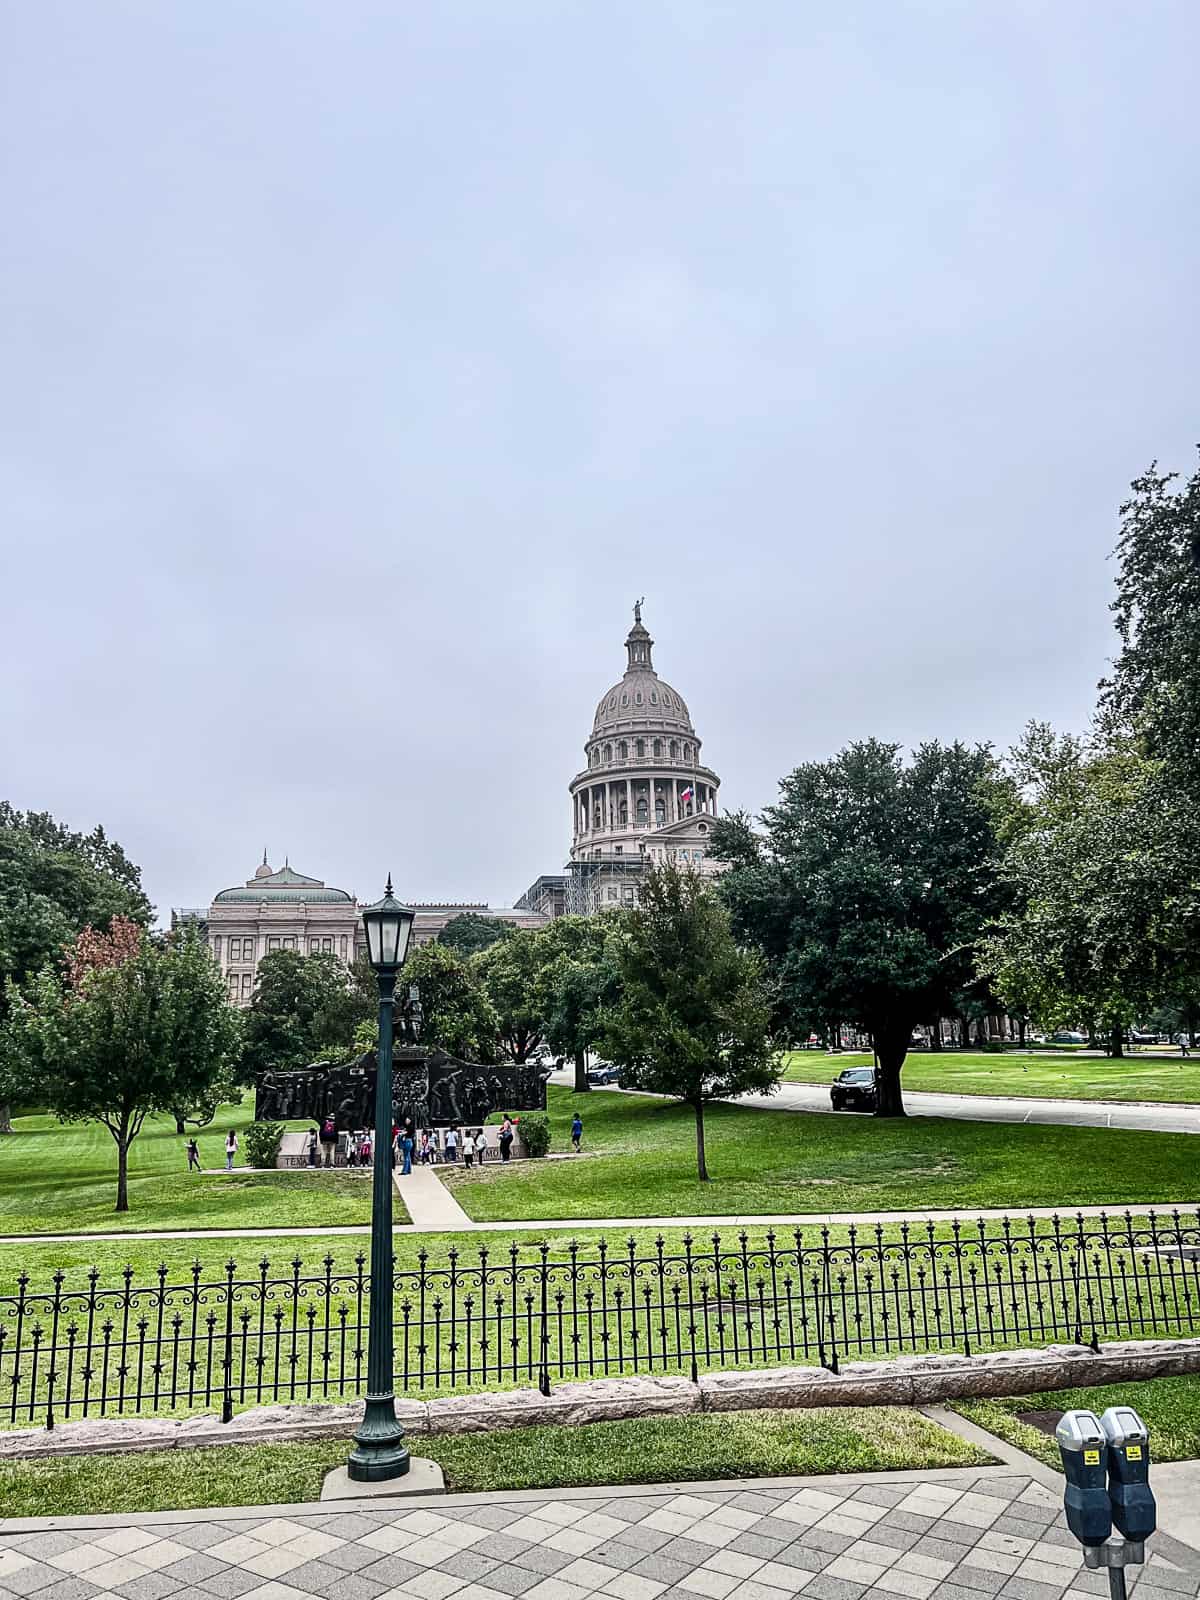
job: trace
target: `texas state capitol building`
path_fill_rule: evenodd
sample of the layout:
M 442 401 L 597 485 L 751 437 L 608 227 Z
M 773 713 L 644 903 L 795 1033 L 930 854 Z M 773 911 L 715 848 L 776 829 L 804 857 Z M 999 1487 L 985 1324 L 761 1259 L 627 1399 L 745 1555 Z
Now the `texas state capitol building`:
M 682 696 L 655 672 L 652 657 L 654 642 L 642 621 L 639 601 L 625 644 L 627 661 L 623 677 L 601 697 L 584 748 L 585 766 L 571 779 L 572 843 L 566 872 L 541 875 L 512 908 L 492 908 L 485 902 L 417 904 L 412 937 L 416 944 L 435 938 L 454 916 L 469 911 L 531 929 L 565 913 L 588 914 L 636 902 L 639 876 L 661 862 L 673 861 L 709 876 L 721 869 L 707 854 L 720 779 L 701 759 L 701 744 Z M 332 954 L 349 964 L 363 947 L 361 908 L 354 894 L 285 866 L 273 869 L 264 850 L 263 861 L 245 882 L 220 891 L 206 909 L 175 910 L 172 921 L 201 925 L 235 1004 L 250 1004 L 259 960 L 277 950 Z

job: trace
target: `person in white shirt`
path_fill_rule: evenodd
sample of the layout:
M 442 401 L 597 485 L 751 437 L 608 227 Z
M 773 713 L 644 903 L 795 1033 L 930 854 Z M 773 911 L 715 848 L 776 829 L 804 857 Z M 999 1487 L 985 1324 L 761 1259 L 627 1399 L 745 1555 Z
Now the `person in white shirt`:
M 477 1160 L 481 1166 L 484 1161 L 486 1152 L 488 1147 L 484 1130 L 481 1128 L 477 1134 L 475 1140 L 475 1150 Z

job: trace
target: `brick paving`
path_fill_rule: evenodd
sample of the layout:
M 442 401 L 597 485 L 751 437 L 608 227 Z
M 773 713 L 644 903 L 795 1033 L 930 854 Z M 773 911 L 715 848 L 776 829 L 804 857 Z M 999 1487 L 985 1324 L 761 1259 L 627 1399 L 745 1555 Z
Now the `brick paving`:
M 648 1485 L 586 1491 L 456 1496 L 285 1507 L 0 1524 L 0 1597 L 39 1600 L 307 1600 L 513 1600 L 786 1600 L 802 1591 L 809 1600 L 1059 1600 L 1108 1595 L 1106 1574 L 1083 1569 L 1080 1551 L 1063 1526 L 1059 1495 L 1022 1471 L 991 1468 L 942 1474 L 880 1474 L 696 1486 Z M 1137 1600 L 1198 1600 L 1200 1562 L 1185 1569 L 1155 1553 L 1146 1569 L 1131 1569 Z

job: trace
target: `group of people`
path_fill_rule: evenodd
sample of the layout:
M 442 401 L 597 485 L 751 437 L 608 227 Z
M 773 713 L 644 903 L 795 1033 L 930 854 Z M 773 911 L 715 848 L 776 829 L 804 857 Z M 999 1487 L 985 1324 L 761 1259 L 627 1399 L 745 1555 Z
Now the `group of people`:
M 225 1148 L 226 1171 L 232 1171 L 234 1166 L 239 1146 L 236 1131 L 230 1129 L 226 1135 Z M 186 1147 L 188 1171 L 202 1171 L 197 1138 L 193 1136 L 188 1139 Z

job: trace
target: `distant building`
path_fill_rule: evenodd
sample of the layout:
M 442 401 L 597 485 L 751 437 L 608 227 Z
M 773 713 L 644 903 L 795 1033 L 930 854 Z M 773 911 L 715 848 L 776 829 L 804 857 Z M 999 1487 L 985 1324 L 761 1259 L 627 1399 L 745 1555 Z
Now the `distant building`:
M 641 621 L 641 602 L 634 606 L 634 622 L 625 642 L 628 660 L 623 678 L 601 697 L 584 749 L 586 765 L 569 783 L 573 812 L 573 838 L 563 897 L 565 911 L 585 914 L 637 901 L 637 881 L 647 869 L 671 861 L 710 876 L 722 870 L 708 855 L 720 781 L 715 771 L 701 762 L 701 743 L 681 694 L 657 675 L 652 662 L 653 640 Z
M 416 913 L 411 937 L 414 944 L 419 945 L 437 939 L 449 922 L 460 915 L 469 914 L 495 919 L 517 928 L 539 928 L 550 919 L 543 913 L 523 906 L 493 908 L 484 903 L 412 903 Z
M 288 948 L 306 955 L 324 951 L 349 964 L 364 941 L 358 903 L 350 892 L 325 885 L 324 881 L 298 873 L 287 864 L 277 872 L 270 867 L 264 854 L 263 862 L 246 884 L 219 891 L 205 915 L 198 912 L 174 912 L 173 922 L 192 918 L 206 922 L 208 943 L 224 975 L 232 1001 L 240 1005 L 248 1004 L 253 992 L 257 965 L 264 955 Z

